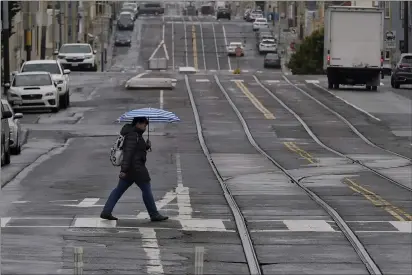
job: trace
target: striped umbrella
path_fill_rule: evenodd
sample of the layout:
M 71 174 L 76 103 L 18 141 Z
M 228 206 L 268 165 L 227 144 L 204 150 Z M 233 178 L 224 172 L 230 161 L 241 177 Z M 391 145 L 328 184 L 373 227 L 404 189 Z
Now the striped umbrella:
M 169 123 L 181 121 L 180 120 L 174 113 L 160 109 L 152 108 L 143 108 L 141 109 L 137 109 L 127 112 L 120 117 L 119 117 L 117 121 L 120 122 L 132 122 L 133 118 L 140 117 L 146 117 L 149 121 L 150 122 L 158 122 Z

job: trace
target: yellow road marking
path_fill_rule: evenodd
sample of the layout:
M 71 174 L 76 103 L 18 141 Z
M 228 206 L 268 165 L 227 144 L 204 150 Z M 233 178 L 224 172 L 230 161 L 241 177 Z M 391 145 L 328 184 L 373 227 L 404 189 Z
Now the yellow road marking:
M 373 204 L 378 207 L 380 207 L 387 212 L 400 221 L 412 221 L 412 215 L 411 215 L 407 213 L 403 210 L 395 206 L 378 195 L 362 186 L 350 179 L 346 178 L 345 177 L 344 181 L 353 191 L 362 195 Z
M 197 47 L 196 34 L 196 30 L 195 25 L 192 25 L 192 40 L 193 50 L 194 66 L 197 71 L 198 69 L 198 62 Z
M 316 161 L 312 155 L 299 147 L 293 142 L 284 142 L 284 145 L 290 150 L 298 154 L 312 164 L 316 163 Z
M 263 113 L 266 119 L 271 119 L 271 120 L 275 119 L 275 117 L 269 110 L 265 108 L 261 102 L 254 96 L 244 84 L 240 81 L 236 80 L 237 81 L 234 81 L 238 87 L 252 103 L 253 103 L 255 107 Z

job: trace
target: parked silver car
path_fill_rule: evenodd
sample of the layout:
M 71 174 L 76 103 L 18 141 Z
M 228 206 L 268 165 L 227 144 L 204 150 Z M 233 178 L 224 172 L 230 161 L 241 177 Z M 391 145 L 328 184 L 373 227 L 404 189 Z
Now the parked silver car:
M 10 146 L 9 148 L 10 140 L 10 132 L 8 120 L 11 116 L 12 118 L 12 114 L 10 111 L 6 111 L 2 102 L 1 103 L 1 166 L 5 165 L 10 163 Z
M 7 100 L 1 99 L 5 111 L 9 111 L 12 113 L 12 117 L 8 118 L 9 127 L 10 135 L 10 140 L 9 145 L 11 154 L 17 155 L 21 153 L 21 147 L 23 138 L 22 135 L 22 131 L 20 121 L 21 118 L 23 118 L 23 114 L 21 113 L 14 113 L 14 112 L 9 103 Z

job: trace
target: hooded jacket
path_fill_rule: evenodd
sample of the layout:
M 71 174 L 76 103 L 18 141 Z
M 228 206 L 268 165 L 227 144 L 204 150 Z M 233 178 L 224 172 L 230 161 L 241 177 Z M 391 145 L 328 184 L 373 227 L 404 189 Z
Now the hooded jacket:
M 119 133 L 125 137 L 123 147 L 123 159 L 121 167 L 121 172 L 126 173 L 126 179 L 135 181 L 137 183 L 145 183 L 150 182 L 151 178 L 150 179 L 149 173 L 146 167 L 146 159 L 148 147 L 142 135 L 143 135 L 144 131 L 138 129 L 131 124 L 125 124 Z

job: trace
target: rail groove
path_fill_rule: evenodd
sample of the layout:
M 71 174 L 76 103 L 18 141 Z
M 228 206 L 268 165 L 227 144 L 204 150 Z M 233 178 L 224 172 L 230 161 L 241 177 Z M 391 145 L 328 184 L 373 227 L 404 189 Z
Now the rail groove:
M 281 105 L 298 120 L 305 130 L 311 137 L 315 142 L 325 149 L 341 157 L 351 161 L 355 164 L 357 164 L 372 172 L 382 178 L 412 193 L 412 188 L 401 183 L 383 174 L 376 169 L 371 167 L 367 165 L 361 161 L 351 157 L 330 147 L 322 142 L 310 128 L 302 118 L 288 106 L 262 83 L 255 75 L 253 75 L 254 79 L 261 87 L 265 91 Z M 286 81 L 292 86 L 307 96 L 332 113 L 336 116 L 347 125 L 348 125 L 353 132 L 358 136 L 367 144 L 373 147 L 384 151 L 395 156 L 411 161 L 411 159 L 405 156 L 401 155 L 397 153 L 381 147 L 375 144 L 364 136 L 359 130 L 345 118 L 341 115 L 324 104 L 306 92 L 302 89 L 291 82 L 284 76 L 283 76 Z
M 242 213 L 233 196 L 229 188 L 223 179 L 218 170 L 211 156 L 203 136 L 203 131 L 200 120 L 199 115 L 197 108 L 189 82 L 187 74 L 185 77 L 185 81 L 187 90 L 195 119 L 198 138 L 204 154 L 208 160 L 209 163 L 224 193 L 224 196 L 234 216 L 235 221 L 242 244 L 249 270 L 251 275 L 261 275 L 262 271 L 255 251 L 253 243 L 244 218 Z
M 297 185 L 308 194 L 308 196 L 324 209 L 336 223 L 350 243 L 369 272 L 370 274 L 381 275 L 381 271 L 358 238 L 339 214 L 332 207 L 319 197 L 319 196 L 303 185 L 288 172 L 285 168 L 269 155 L 258 145 L 250 131 L 247 123 L 237 107 L 221 84 L 217 75 L 214 75 L 216 83 L 236 114 L 241 123 L 245 133 L 250 143 L 258 152 L 264 156 L 284 173 L 289 178 L 291 182 Z

